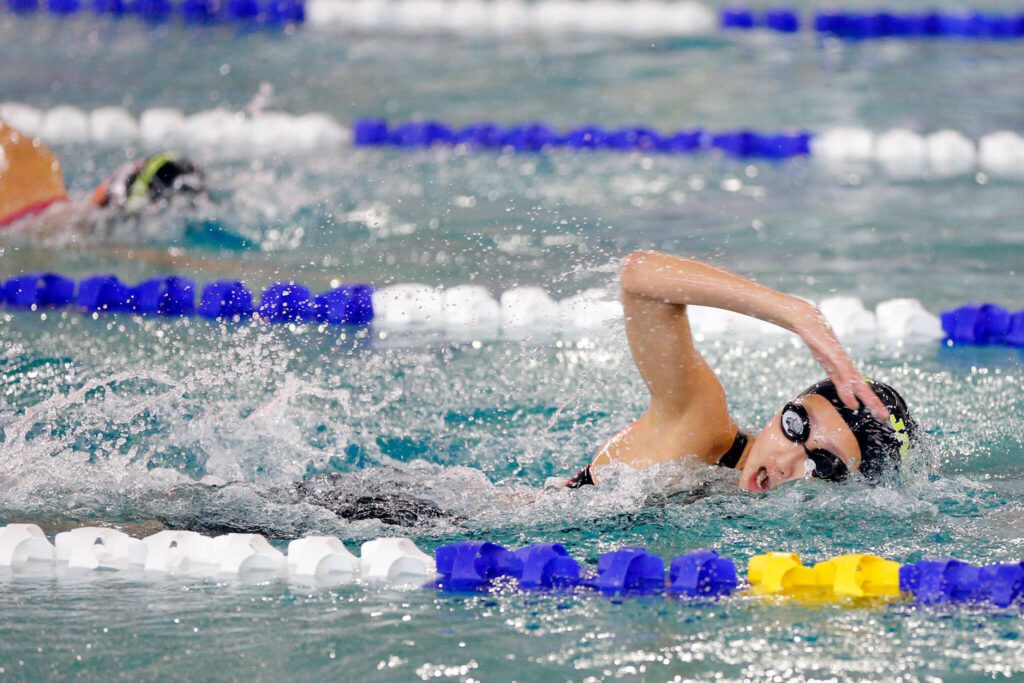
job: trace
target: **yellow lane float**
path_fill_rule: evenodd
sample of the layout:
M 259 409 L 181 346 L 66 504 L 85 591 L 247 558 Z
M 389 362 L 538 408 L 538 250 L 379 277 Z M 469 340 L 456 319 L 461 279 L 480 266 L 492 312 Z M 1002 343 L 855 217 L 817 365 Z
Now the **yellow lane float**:
M 846 554 L 817 564 L 812 567 L 805 566 L 796 553 L 771 552 L 752 557 L 748 567 L 749 595 L 793 597 L 816 602 L 824 602 L 855 598 L 879 598 L 900 597 L 899 580 L 899 563 L 869 554 Z

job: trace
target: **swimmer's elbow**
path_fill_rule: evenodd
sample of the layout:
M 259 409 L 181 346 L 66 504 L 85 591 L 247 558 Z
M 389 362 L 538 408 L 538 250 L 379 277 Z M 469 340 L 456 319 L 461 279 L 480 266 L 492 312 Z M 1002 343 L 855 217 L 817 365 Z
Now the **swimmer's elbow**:
M 622 260 L 620 268 L 620 283 L 623 291 L 640 296 L 646 296 L 659 299 L 664 297 L 664 282 L 674 275 L 684 273 L 697 262 L 693 260 L 653 251 L 637 251 L 631 253 Z
M 622 260 L 620 271 L 620 283 L 623 291 L 638 294 L 642 293 L 645 273 L 649 272 L 653 261 L 660 255 L 656 252 L 646 251 L 637 251 L 631 253 Z

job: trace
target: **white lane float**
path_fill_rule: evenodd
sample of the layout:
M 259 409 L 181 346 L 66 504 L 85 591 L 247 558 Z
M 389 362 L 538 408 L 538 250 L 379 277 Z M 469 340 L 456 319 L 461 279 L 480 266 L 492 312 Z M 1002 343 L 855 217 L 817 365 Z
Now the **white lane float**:
M 294 576 L 322 576 L 328 574 L 353 574 L 359 569 L 359 559 L 346 548 L 339 538 L 324 536 L 311 536 L 291 541 L 288 546 L 287 559 L 289 573 Z
M 873 132 L 864 129 L 852 127 L 836 127 L 814 136 L 810 142 L 811 157 L 828 165 L 844 165 L 850 163 L 873 161 L 874 157 L 875 139 Z
M 85 143 L 90 141 L 90 124 L 88 114 L 77 107 L 62 105 L 49 110 L 43 115 L 42 126 L 39 134 L 46 142 L 63 143 Z
M 945 336 L 940 319 L 926 310 L 918 300 L 910 298 L 888 300 L 880 303 L 876 306 L 875 315 L 880 336 L 900 340 L 910 340 L 914 339 L 925 340 L 941 339 Z
M 590 288 L 578 294 L 559 301 L 559 314 L 562 331 L 584 330 L 603 330 L 623 318 L 621 302 L 611 296 L 606 288 Z
M 576 0 L 537 0 L 533 3 L 517 0 L 306 0 L 306 20 L 309 25 L 336 26 L 358 30 L 382 30 L 417 34 L 441 31 L 463 35 L 532 33 L 554 35 L 594 33 L 645 37 L 710 35 L 718 30 L 718 18 L 715 12 L 702 4 L 685 0 L 674 2 L 643 0 L 627 3 L 602 0 L 587 3 Z
M 140 540 L 114 529 L 98 527 L 83 527 L 58 533 L 52 545 L 40 528 L 33 524 L 11 524 L 0 528 L 0 567 L 62 563 L 77 569 L 122 570 L 137 568 L 156 574 L 236 575 L 241 576 L 266 574 L 270 576 L 321 577 L 359 574 L 366 581 L 406 583 L 428 579 L 435 574 L 434 558 L 422 551 L 409 538 L 378 538 L 362 544 L 360 558 L 351 553 L 339 538 L 328 536 L 311 536 L 290 541 L 287 556 L 258 534 L 233 533 L 211 538 L 192 531 L 164 530 Z
M 394 285 L 375 290 L 372 296 L 372 301 L 374 312 L 374 324 L 384 328 L 429 327 L 443 328 L 445 307 L 442 290 L 425 285 L 412 283 Z
M 1014 132 L 1008 131 L 1000 131 L 983 136 L 979 142 L 979 164 L 982 169 L 994 175 L 1020 178 L 1024 177 L 1024 138 Z
M 557 331 L 559 323 L 559 303 L 540 287 L 516 287 L 501 293 L 499 302 L 502 327 L 506 334 L 513 336 L 521 336 L 546 331 L 553 334 Z
M 195 532 L 164 530 L 142 539 L 147 549 L 147 554 L 144 569 L 148 571 L 171 573 L 182 573 L 205 572 L 215 570 L 219 565 L 214 553 L 213 539 Z
M 443 290 L 443 319 L 446 330 L 451 334 L 456 331 L 469 330 L 478 330 L 495 335 L 501 326 L 501 308 L 499 303 L 486 288 L 476 285 L 458 285 Z
M 110 146 L 129 144 L 136 142 L 141 134 L 139 124 L 129 111 L 120 107 L 102 107 L 92 111 L 89 115 L 89 139 L 101 145 Z
M 875 159 L 881 168 L 891 175 L 898 177 L 920 177 L 927 168 L 927 148 L 924 138 L 912 131 L 901 129 L 895 129 L 882 134 L 877 137 L 875 145 Z
M 184 142 L 185 138 L 185 116 L 180 110 L 171 108 L 153 108 L 145 111 L 140 115 L 139 125 L 140 137 L 143 144 L 149 148 L 153 148 L 165 145 L 175 147 Z
M 365 581 L 400 581 L 406 578 L 426 578 L 436 573 L 434 559 L 419 549 L 410 539 L 403 537 L 379 538 L 362 544 L 360 556 L 360 576 Z
M 821 312 L 840 339 L 848 339 L 862 337 L 868 335 L 875 335 L 877 331 L 876 316 L 867 309 L 859 298 L 851 296 L 836 296 L 826 298 L 821 301 L 818 307 Z
M 80 569 L 122 570 L 136 566 L 141 567 L 146 563 L 147 547 L 141 540 L 135 539 L 118 530 L 99 527 L 82 527 L 70 531 L 58 533 L 55 538 L 56 560 L 68 563 L 68 567 Z
M 274 547 L 262 536 L 255 534 L 231 533 L 211 539 L 211 554 L 219 571 L 226 574 L 261 573 L 283 573 L 287 568 L 287 561 L 285 555 Z
M 977 167 L 977 152 L 974 142 L 959 132 L 951 130 L 942 130 L 927 136 L 925 140 L 927 152 L 928 164 L 931 173 L 940 177 L 948 177 L 972 173 Z
M 51 562 L 55 559 L 56 551 L 54 547 L 48 540 L 40 528 L 34 524 L 11 524 L 0 528 L 0 567 L 11 567 L 40 562 Z
M 25 135 L 35 137 L 41 135 L 43 131 L 43 112 L 31 106 L 15 102 L 0 103 L 0 119 Z
M 297 115 L 280 112 L 236 112 L 221 108 L 198 112 L 187 116 L 179 110 L 171 108 L 154 108 L 143 111 L 138 118 L 122 107 L 110 106 L 87 112 L 77 107 L 62 105 L 44 111 L 16 102 L 0 103 L 0 118 L 26 135 L 37 136 L 47 144 L 89 143 L 107 147 L 140 144 L 149 149 L 171 148 L 197 151 L 213 157 L 245 158 L 279 154 L 305 154 L 335 151 L 351 143 L 350 131 L 330 116 L 320 113 Z

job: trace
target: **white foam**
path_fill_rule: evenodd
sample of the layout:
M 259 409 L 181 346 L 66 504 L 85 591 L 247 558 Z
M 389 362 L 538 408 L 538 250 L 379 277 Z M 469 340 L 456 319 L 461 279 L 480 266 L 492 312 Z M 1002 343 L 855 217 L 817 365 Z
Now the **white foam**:
M 312 536 L 291 541 L 288 546 L 287 559 L 289 571 L 292 575 L 305 576 L 315 576 L 334 573 L 342 573 L 347 574 L 355 572 L 360 561 L 344 545 L 341 540 L 334 537 L 320 536 Z
M 405 577 L 416 578 L 427 577 L 436 573 L 434 561 L 430 556 L 418 549 L 410 539 L 402 537 L 395 538 L 379 538 L 362 544 L 360 556 L 360 575 L 364 581 L 395 581 Z
M 7 567 L 21 566 L 29 563 L 42 562 L 52 562 L 55 558 L 55 548 L 46 538 L 42 531 L 36 524 L 10 524 L 0 528 L 0 566 Z

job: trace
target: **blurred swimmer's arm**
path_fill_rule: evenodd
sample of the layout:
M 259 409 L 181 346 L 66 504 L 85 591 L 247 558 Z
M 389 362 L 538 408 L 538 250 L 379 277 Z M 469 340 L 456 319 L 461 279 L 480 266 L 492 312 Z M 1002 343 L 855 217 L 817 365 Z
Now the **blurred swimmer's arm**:
M 638 252 L 626 257 L 622 267 L 622 284 L 627 333 L 636 362 L 652 393 L 652 400 L 682 410 L 700 394 L 700 383 L 695 387 L 692 382 L 700 377 L 703 360 L 694 347 L 685 310 L 686 305 L 708 306 L 728 310 L 775 324 L 799 335 L 834 382 L 844 403 L 855 409 L 859 398 L 877 417 L 886 417 L 885 408 L 865 382 L 820 311 L 808 301 L 782 293 L 706 263 L 655 252 Z

